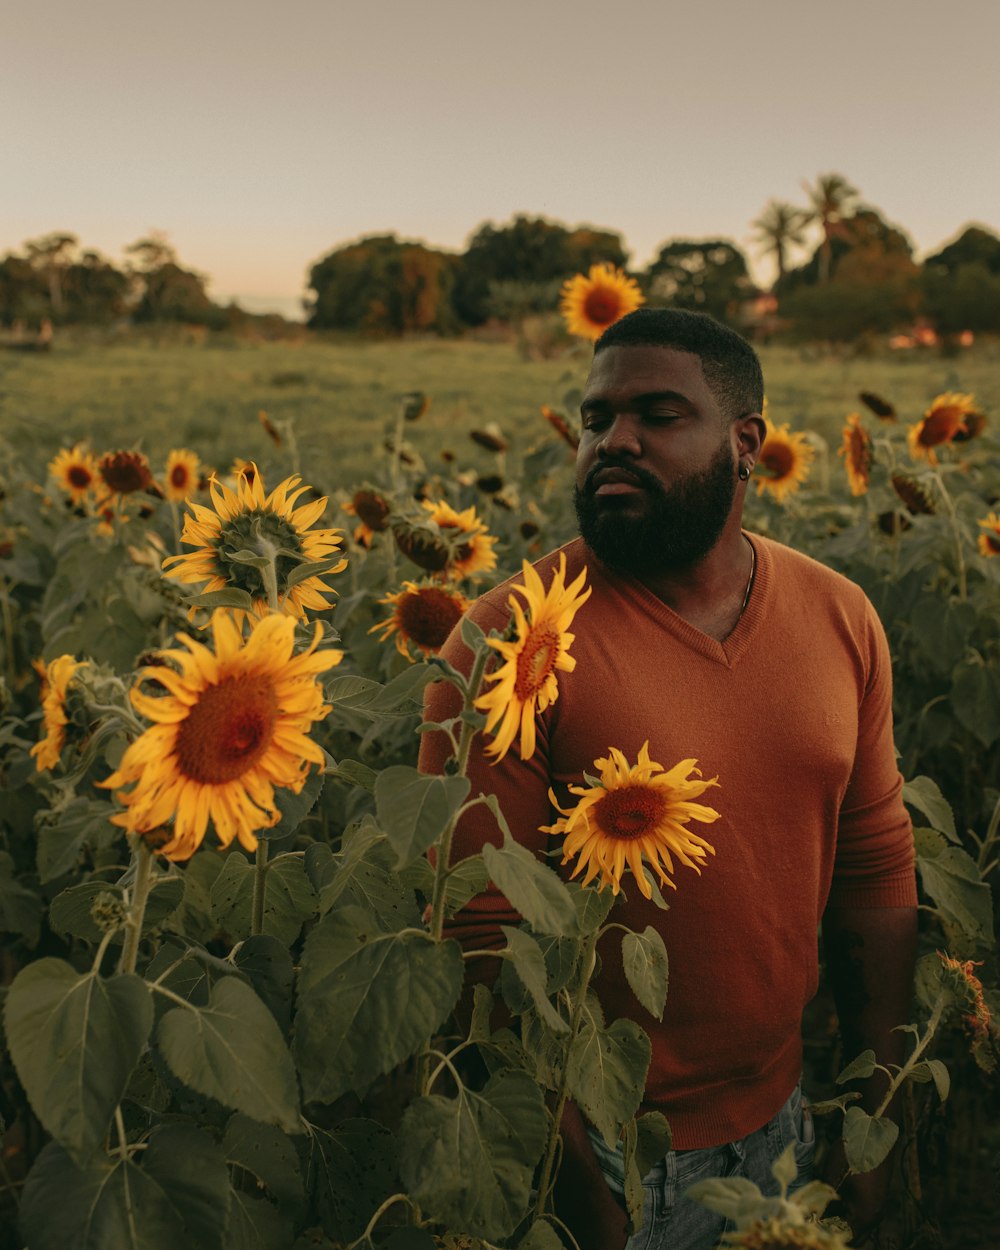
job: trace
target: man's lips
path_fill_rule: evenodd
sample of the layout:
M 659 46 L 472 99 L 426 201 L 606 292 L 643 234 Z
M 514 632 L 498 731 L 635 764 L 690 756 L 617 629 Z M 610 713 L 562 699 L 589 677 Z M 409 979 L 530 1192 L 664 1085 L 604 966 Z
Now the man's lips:
M 640 477 L 626 470 L 618 468 L 607 468 L 599 470 L 592 476 L 591 489 L 594 494 L 599 496 L 626 495 L 643 492 L 646 488 Z

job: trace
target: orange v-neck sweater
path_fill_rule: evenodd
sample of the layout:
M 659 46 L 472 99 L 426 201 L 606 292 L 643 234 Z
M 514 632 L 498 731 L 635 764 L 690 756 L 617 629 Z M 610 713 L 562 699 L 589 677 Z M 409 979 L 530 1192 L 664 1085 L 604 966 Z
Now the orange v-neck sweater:
M 537 721 L 537 747 L 532 759 L 520 761 L 516 745 L 498 765 L 487 764 L 476 739 L 470 764 L 473 792 L 494 792 L 517 840 L 542 853 L 549 838 L 538 830 L 555 819 L 547 793 L 551 784 L 565 807 L 572 800 L 565 790 L 614 745 L 633 763 L 647 738 L 651 758 L 667 768 L 694 756 L 704 776 L 720 780 L 702 799 L 722 813 L 718 822 L 690 826 L 716 848 L 700 874 L 677 864 L 667 912 L 646 901 L 626 873 L 615 919 L 639 931 L 651 924 L 662 934 L 670 961 L 669 991 L 662 1023 L 645 1013 L 625 983 L 617 931 L 601 938 L 601 971 L 593 982 L 608 1019 L 631 1016 L 653 1039 L 644 1107 L 667 1115 L 676 1148 L 708 1147 L 739 1139 L 769 1121 L 801 1076 L 801 1012 L 818 987 L 817 927 L 827 904 L 873 908 L 916 905 L 912 838 L 893 749 L 890 663 L 884 633 L 871 605 L 857 585 L 798 552 L 750 534 L 757 558 L 752 594 L 735 628 L 722 644 L 691 626 L 637 582 L 603 569 L 579 539 L 565 546 L 568 583 L 587 565 L 592 594 L 573 621 L 575 671 L 559 675 L 559 698 Z M 502 946 L 498 925 L 518 921 L 506 900 L 492 888 L 456 916 L 449 931 L 469 947 Z M 453 860 L 501 838 L 493 818 L 482 805 L 471 811 L 457 832 Z M 474 602 L 469 614 L 486 630 L 507 628 L 509 582 Z M 454 687 L 440 682 L 429 689 L 425 717 L 435 721 L 454 713 Z M 421 768 L 438 772 L 446 754 L 443 734 L 426 734 L 421 751 Z M 469 656 L 456 629 L 442 652 L 454 665 L 467 669 Z M 547 587 L 558 558 L 556 551 L 535 565 Z

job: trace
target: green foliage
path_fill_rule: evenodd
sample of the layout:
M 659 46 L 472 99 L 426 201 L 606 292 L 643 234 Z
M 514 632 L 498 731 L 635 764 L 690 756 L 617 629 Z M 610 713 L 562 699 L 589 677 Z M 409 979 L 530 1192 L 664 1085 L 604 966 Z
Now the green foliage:
M 695 241 L 678 240 L 665 245 L 648 268 L 648 289 L 650 302 L 690 311 L 703 312 L 725 322 L 737 321 L 740 304 L 753 294 L 754 288 L 744 255 L 733 243 L 722 239 Z

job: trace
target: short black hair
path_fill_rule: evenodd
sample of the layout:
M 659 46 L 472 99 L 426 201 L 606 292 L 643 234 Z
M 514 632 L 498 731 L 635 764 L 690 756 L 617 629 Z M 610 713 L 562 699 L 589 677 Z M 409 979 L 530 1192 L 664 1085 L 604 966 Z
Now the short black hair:
M 594 345 L 594 355 L 609 347 L 628 346 L 663 346 L 699 356 L 706 381 L 724 412 L 733 420 L 746 414 L 763 411 L 764 385 L 761 364 L 755 351 L 743 337 L 707 314 L 671 308 L 640 308 L 619 319 L 606 329 Z

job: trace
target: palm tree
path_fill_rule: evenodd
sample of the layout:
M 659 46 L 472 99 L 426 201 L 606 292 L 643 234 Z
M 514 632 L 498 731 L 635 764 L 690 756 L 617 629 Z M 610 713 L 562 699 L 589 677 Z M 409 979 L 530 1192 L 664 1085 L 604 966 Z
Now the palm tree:
M 803 186 L 810 200 L 810 205 L 804 216 L 804 223 L 818 222 L 822 228 L 823 238 L 820 248 L 819 265 L 819 282 L 826 282 L 830 275 L 833 235 L 843 233 L 841 223 L 857 199 L 859 192 L 840 174 L 832 173 L 816 177 L 815 187 L 803 182 Z
M 770 200 L 762 214 L 752 224 L 756 229 L 754 240 L 765 254 L 773 254 L 776 261 L 778 282 L 784 277 L 787 267 L 787 251 L 789 247 L 804 244 L 803 228 L 805 215 L 801 210 L 785 202 Z

